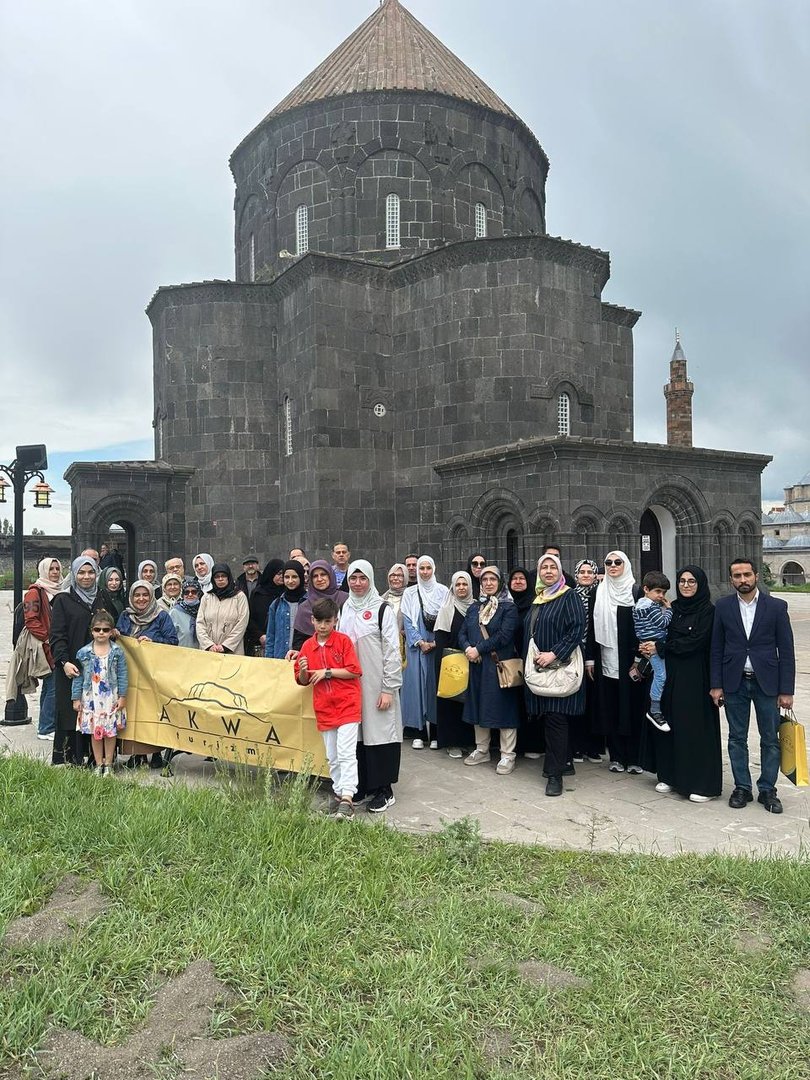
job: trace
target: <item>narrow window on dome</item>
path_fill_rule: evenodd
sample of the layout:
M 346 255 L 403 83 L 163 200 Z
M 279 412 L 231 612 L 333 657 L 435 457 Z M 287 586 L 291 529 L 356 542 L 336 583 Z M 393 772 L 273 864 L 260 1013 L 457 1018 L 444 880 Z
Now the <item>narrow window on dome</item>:
M 400 247 L 400 200 L 398 195 L 391 193 L 386 197 L 386 248 L 391 249 Z
M 479 202 L 475 206 L 475 238 L 485 238 L 487 235 L 487 214 L 485 205 Z
M 309 229 L 308 208 L 304 205 L 300 205 L 296 211 L 296 255 L 302 255 L 308 251 L 309 245 Z
M 291 404 L 289 396 L 285 396 L 283 402 L 283 423 L 284 429 L 283 433 L 284 445 L 284 456 L 291 456 L 293 451 L 292 444 L 292 425 Z
M 251 233 L 249 240 L 249 281 L 254 283 L 256 272 L 256 241 L 255 234 Z
M 570 435 L 570 398 L 568 393 L 564 391 L 559 394 L 558 401 L 558 435 Z

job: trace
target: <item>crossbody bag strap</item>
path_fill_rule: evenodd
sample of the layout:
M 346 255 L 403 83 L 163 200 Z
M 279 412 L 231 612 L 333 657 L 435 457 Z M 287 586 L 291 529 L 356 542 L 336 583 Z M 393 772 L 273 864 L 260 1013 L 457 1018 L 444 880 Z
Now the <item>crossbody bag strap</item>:
M 487 631 L 486 626 L 479 621 L 479 627 L 482 634 L 485 640 L 489 640 L 490 636 Z M 501 663 L 497 654 L 493 649 L 490 654 L 495 664 Z

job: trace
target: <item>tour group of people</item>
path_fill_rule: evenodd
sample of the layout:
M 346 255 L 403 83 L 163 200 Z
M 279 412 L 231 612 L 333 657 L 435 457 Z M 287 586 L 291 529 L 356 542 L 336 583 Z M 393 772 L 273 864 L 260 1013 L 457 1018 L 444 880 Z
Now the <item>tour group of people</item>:
M 754 706 L 762 753 L 757 799 L 769 813 L 783 812 L 777 793 L 779 710 L 792 707 L 796 671 L 787 603 L 758 589 L 757 566 L 748 558 L 735 559 L 729 569 L 731 593 L 712 604 L 706 573 L 696 564 L 678 569 L 671 602 L 669 579 L 656 570 L 637 582 L 628 555 L 611 550 L 600 563 L 585 557 L 567 573 L 559 547 L 546 546 L 534 568 L 514 567 L 507 573 L 478 551 L 446 583 L 439 582 L 433 557 L 411 554 L 394 563 L 378 586 L 373 566 L 339 541 L 328 558 L 310 561 L 300 547 L 265 564 L 250 554 L 236 579 L 229 564 L 199 552 L 187 572 L 183 558 L 140 561 L 136 579 L 127 586 L 123 567 L 110 551 L 84 550 L 65 574 L 59 560 L 44 558 L 24 599 L 25 643 L 15 651 L 20 669 L 29 657 L 42 677 L 38 737 L 53 740 L 53 765 L 90 764 L 103 776 L 111 775 L 116 753 L 126 754 L 127 659 L 117 640 L 121 635 L 173 646 L 288 660 L 300 685 L 312 684 L 316 723 L 324 738 L 338 817 L 351 817 L 362 802 L 369 812 L 383 812 L 394 804 L 403 744 L 415 751 L 441 751 L 471 768 L 494 761 L 498 776 L 511 775 L 518 759 L 542 759 L 546 796 L 559 796 L 580 762 L 604 763 L 612 773 L 630 776 L 653 773 L 657 789 L 701 804 L 722 795 L 721 707 L 725 707 L 733 788 L 728 805 L 741 810 L 755 797 L 748 759 L 749 707 Z M 164 767 L 163 751 L 156 746 L 150 754 L 130 753 L 126 766 Z

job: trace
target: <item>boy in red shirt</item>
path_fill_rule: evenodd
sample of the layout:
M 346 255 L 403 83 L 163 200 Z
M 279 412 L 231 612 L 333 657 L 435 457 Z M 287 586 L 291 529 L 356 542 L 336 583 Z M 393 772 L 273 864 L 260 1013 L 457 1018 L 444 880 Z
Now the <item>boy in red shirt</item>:
M 361 715 L 361 690 L 359 681 L 362 671 L 352 642 L 349 637 L 335 630 L 338 608 L 332 598 L 324 598 L 313 603 L 311 619 L 316 633 L 305 641 L 295 661 L 295 676 L 299 685 L 313 685 L 313 701 L 317 727 L 322 733 L 334 791 L 339 803 L 333 815 L 337 818 L 354 818 L 353 798 L 358 786 L 357 742 Z

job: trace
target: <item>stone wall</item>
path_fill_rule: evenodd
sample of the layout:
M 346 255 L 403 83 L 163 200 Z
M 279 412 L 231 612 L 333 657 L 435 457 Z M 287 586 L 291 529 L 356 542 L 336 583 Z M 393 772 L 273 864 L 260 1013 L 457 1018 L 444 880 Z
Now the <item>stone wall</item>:
M 250 280 L 251 257 L 257 272 L 277 273 L 284 267 L 277 258 L 281 250 L 296 253 L 295 212 L 300 205 L 308 208 L 310 250 L 337 253 L 374 251 L 376 257 L 391 261 L 452 241 L 475 238 L 475 203 L 484 203 L 488 236 L 545 234 L 545 183 L 549 162 L 531 132 L 518 119 L 436 94 L 355 94 L 302 107 L 264 121 L 233 151 L 231 166 L 236 184 L 235 213 L 236 272 L 238 281 Z M 401 243 L 397 249 L 385 251 L 385 200 L 392 192 L 400 197 Z

